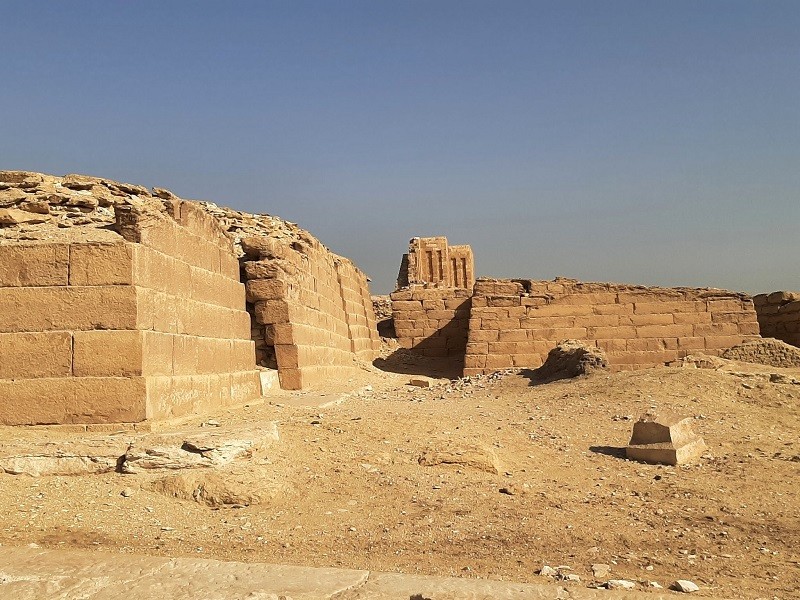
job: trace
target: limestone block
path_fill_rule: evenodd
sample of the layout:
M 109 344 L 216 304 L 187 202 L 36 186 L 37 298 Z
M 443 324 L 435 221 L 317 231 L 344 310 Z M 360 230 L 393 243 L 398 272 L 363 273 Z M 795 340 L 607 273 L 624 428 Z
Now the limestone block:
M 113 243 L 71 244 L 70 249 L 70 259 L 69 280 L 70 286 L 121 285 L 130 285 L 134 283 L 133 269 L 135 246 L 129 242 Z
M 137 312 L 135 288 L 131 286 L 101 286 L 79 287 L 68 286 L 52 287 L 8 287 L 0 288 L 0 305 L 3 309 L 0 313 L 0 332 L 19 332 L 67 330 L 116 329 L 135 329 Z
M 0 246 L 0 287 L 13 286 L 64 286 L 68 285 L 69 265 L 69 244 L 5 244 Z
M 692 418 L 679 416 L 668 412 L 657 413 L 649 412 L 641 416 L 634 426 L 631 439 L 626 449 L 627 458 L 638 461 L 659 464 L 677 465 L 696 461 L 706 449 L 703 439 L 695 434 L 692 429 Z
M 73 349 L 74 354 L 73 373 L 76 377 L 125 377 L 142 375 L 143 365 L 142 333 L 135 330 L 99 330 L 97 331 L 75 331 L 73 335 L 74 341 Z
M 51 377 L 69 377 L 72 373 L 72 336 L 70 332 L 63 331 L 30 333 L 0 333 L 0 379 L 21 379 Z

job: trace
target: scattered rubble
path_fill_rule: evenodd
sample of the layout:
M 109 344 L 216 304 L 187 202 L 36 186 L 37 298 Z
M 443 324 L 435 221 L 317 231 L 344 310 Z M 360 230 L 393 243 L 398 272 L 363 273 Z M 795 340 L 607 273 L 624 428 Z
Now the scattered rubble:
M 595 346 L 576 340 L 567 340 L 560 343 L 548 353 L 547 358 L 542 366 L 533 371 L 532 379 L 540 383 L 544 383 L 562 379 L 568 379 L 589 374 L 597 370 L 605 369 L 609 366 L 605 353 Z

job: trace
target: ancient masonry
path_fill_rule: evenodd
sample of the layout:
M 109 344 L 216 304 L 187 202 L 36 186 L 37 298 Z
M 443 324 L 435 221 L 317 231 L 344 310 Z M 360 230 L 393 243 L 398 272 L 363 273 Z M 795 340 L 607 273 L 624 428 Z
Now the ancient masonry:
M 759 328 L 752 300 L 748 295 L 713 289 L 664 288 L 598 283 L 583 283 L 569 279 L 550 281 L 478 279 L 471 288 L 462 289 L 446 286 L 453 279 L 446 273 L 435 271 L 433 281 L 425 280 L 430 274 L 430 249 L 446 247 L 445 238 L 415 239 L 411 243 L 408 259 L 403 260 L 399 282 L 402 286 L 391 295 L 396 332 L 401 346 L 428 356 L 449 356 L 463 359 L 463 374 L 474 375 L 511 367 L 536 368 L 542 365 L 550 350 L 563 340 L 572 339 L 588 342 L 605 351 L 611 370 L 632 369 L 661 365 L 692 353 L 714 354 L 758 336 Z M 466 334 L 467 342 L 461 345 Z
M 775 338 L 796 346 L 800 346 L 800 292 L 779 291 L 768 294 L 760 294 L 753 297 L 762 336 Z
M 256 368 L 256 346 L 260 362 L 277 367 L 282 386 L 295 390 L 343 368 L 357 368 L 357 359 L 373 360 L 379 345 L 366 278 L 351 262 L 333 254 L 303 230 L 272 217 L 249 215 L 180 199 L 169 192 L 85 176 L 56 177 L 20 171 L 0 171 L 0 412 L 0 424 L 127 423 L 176 418 L 243 403 L 262 395 L 262 371 Z M 243 270 L 247 287 L 239 279 Z
M 464 360 L 469 322 L 470 298 L 474 281 L 474 262 L 471 248 L 467 245 L 449 246 L 446 237 L 414 238 L 410 241 L 408 253 L 403 256 L 398 281 L 398 290 L 391 295 L 395 331 L 401 347 L 412 349 L 420 355 L 431 357 L 454 357 Z

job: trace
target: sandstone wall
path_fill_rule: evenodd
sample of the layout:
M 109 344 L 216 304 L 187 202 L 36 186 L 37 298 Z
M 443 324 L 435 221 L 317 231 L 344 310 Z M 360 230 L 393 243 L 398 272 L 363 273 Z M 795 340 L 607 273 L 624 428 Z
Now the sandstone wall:
M 778 339 L 795 346 L 800 346 L 800 292 L 779 291 L 769 294 L 761 294 L 753 297 L 762 337 L 769 337 Z
M 747 295 L 717 290 L 678 288 L 652 288 L 600 283 L 581 283 L 574 280 L 558 279 L 554 281 L 517 280 L 478 280 L 475 285 L 471 308 L 464 374 L 471 375 L 512 367 L 536 368 L 542 364 L 550 349 L 565 338 L 590 341 L 606 352 L 612 369 L 631 369 L 660 365 L 691 353 L 700 352 L 715 355 L 724 349 L 758 336 L 759 329 L 752 300 Z
M 244 255 L 242 265 L 247 288 L 247 298 L 252 307 L 255 334 L 262 339 L 259 358 L 267 358 L 273 351 L 282 389 L 300 389 L 330 378 L 347 376 L 346 368 L 359 369 L 358 361 L 371 361 L 378 356 L 380 341 L 366 275 L 350 261 L 334 254 L 305 231 L 287 239 L 265 235 L 242 237 L 240 242 Z
M 420 287 L 413 287 L 408 289 L 396 291 L 391 295 L 395 332 L 401 347 L 413 350 L 420 355 L 432 357 L 463 356 L 466 348 L 471 303 L 470 290 L 450 288 L 427 289 Z
M 245 290 L 238 280 L 239 266 L 230 241 L 207 215 L 192 205 L 172 198 L 165 205 L 159 200 L 140 201 L 141 188 L 135 188 L 137 197 L 115 204 L 117 225 L 101 227 L 97 234 L 70 229 L 66 238 L 62 227 L 32 231 L 3 231 L 0 249 L 0 424 L 113 423 L 172 418 L 245 402 L 261 394 L 248 315 L 244 308 Z M 94 201 L 88 208 L 95 209 L 99 201 L 91 195 L 93 186 L 105 186 L 104 180 L 81 178 L 82 202 Z M 37 185 L 62 186 L 62 179 L 53 183 L 38 176 Z M 25 193 L 36 194 L 35 186 Z

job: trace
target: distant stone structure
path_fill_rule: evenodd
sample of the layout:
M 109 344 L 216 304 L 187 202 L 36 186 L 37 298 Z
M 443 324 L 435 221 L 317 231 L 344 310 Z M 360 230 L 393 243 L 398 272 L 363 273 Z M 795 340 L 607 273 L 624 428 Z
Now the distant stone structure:
M 261 395 L 264 370 L 258 371 L 257 362 L 277 368 L 282 387 L 295 390 L 376 357 L 379 343 L 366 277 L 349 261 L 330 252 L 308 233 L 275 217 L 252 215 L 178 198 L 170 192 L 80 175 L 60 177 L 17 171 L 0 171 L 0 395 L 0 424 L 128 423 L 177 418 L 247 402 Z
M 398 288 L 391 296 L 395 332 L 401 347 L 413 350 L 417 354 L 430 357 L 454 357 L 463 362 L 466 345 L 469 322 L 470 298 L 474 281 L 474 262 L 472 250 L 468 245 L 450 246 L 446 237 L 416 238 L 410 240 L 408 253 L 403 256 L 398 281 Z
M 569 339 L 591 344 L 605 352 L 610 370 L 633 369 L 662 365 L 695 352 L 717 355 L 723 350 L 759 336 L 759 327 L 752 299 L 747 295 L 718 289 L 664 288 L 602 283 L 585 283 L 560 277 L 553 281 L 495 279 L 479 278 L 470 289 L 450 286 L 454 278 L 444 269 L 447 244 L 446 237 L 412 239 L 398 279 L 399 287 L 391 296 L 396 331 L 400 345 L 425 356 L 445 356 L 462 360 L 464 375 L 483 374 L 506 368 L 539 368 L 559 342 Z M 472 265 L 472 251 L 467 249 L 462 255 L 469 257 L 467 265 Z M 473 280 L 469 277 L 463 277 L 465 284 Z
M 757 314 L 762 336 L 775 338 L 792 345 L 800 347 L 800 292 L 780 291 L 767 294 L 760 294 L 753 297 L 755 308 Z
M 471 289 L 475 282 L 473 253 L 469 245 L 450 246 L 446 237 L 435 237 L 423 238 L 415 237 L 410 240 L 408 253 L 403 256 L 397 288 L 411 287 Z

